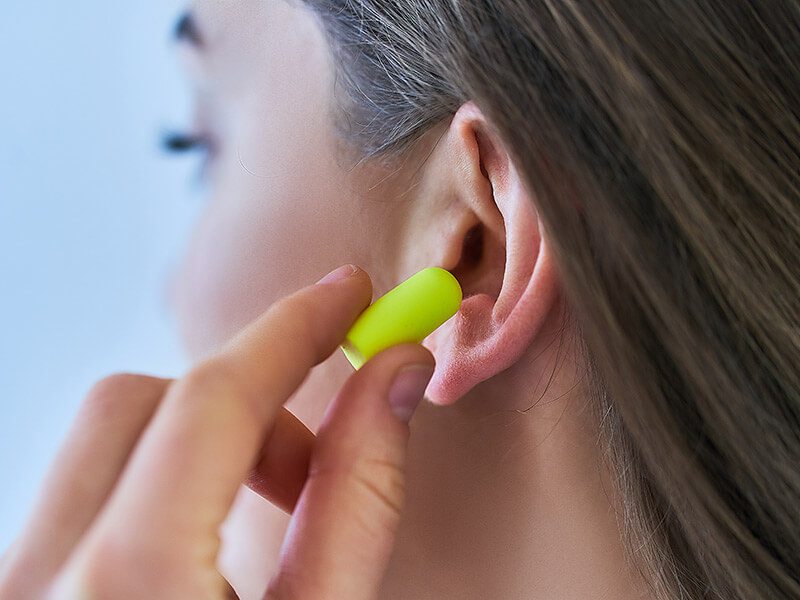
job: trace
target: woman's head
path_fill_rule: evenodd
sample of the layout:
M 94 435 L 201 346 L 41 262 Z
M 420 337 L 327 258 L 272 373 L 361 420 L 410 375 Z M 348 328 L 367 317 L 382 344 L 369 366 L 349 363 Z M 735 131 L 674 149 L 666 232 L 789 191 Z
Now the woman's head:
M 386 289 L 397 282 L 385 259 L 398 254 L 398 202 L 389 202 L 409 185 L 396 175 L 369 164 L 360 165 L 343 150 L 332 119 L 335 70 L 321 29 L 307 10 L 283 1 L 196 2 L 190 16 L 182 20 L 178 30 L 184 61 L 195 91 L 196 102 L 193 134 L 209 147 L 204 172 L 211 194 L 173 291 L 187 348 L 195 357 L 208 354 L 278 298 L 348 261 L 372 269 L 376 287 Z
M 546 347 L 556 337 L 551 316 L 562 309 L 549 252 L 540 231 L 538 215 L 517 171 L 482 112 L 470 102 L 418 127 L 405 150 L 368 156 L 340 133 L 343 122 L 350 118 L 348 94 L 321 25 L 303 5 L 276 0 L 272 2 L 197 2 L 191 19 L 180 22 L 180 36 L 188 42 L 185 56 L 197 90 L 197 135 L 211 140 L 212 153 L 207 171 L 212 187 L 209 205 L 194 236 L 175 293 L 187 345 L 196 358 L 208 353 L 288 291 L 346 261 L 358 264 L 370 272 L 378 295 L 425 266 L 441 266 L 456 273 L 466 295 L 460 314 L 427 341 L 437 354 L 438 366 L 428 397 L 441 404 L 453 402 L 479 383 L 537 353 L 533 338 Z
M 475 295 L 458 324 L 432 340 L 440 368 L 434 391 L 447 401 L 531 355 L 524 350 L 558 334 L 536 326 L 559 309 L 562 289 L 573 318 L 563 330 L 579 339 L 607 446 L 626 500 L 624 520 L 632 557 L 662 597 L 792 597 L 800 593 L 797 580 L 800 429 L 799 243 L 800 239 L 799 7 L 793 2 L 757 7 L 748 2 L 554 2 L 346 1 L 308 0 L 322 28 L 296 3 L 275 2 L 197 3 L 210 29 L 207 43 L 223 48 L 228 59 L 202 63 L 198 80 L 208 126 L 225 130 L 214 170 L 215 192 L 189 260 L 185 328 L 198 354 L 220 342 L 277 297 L 341 262 L 357 262 L 375 274 L 378 293 L 420 267 L 436 264 L 452 269 Z M 241 19 L 238 37 L 213 36 L 220 19 Z M 203 77 L 218 79 L 204 97 Z
M 628 519 L 650 578 L 666 597 L 685 591 L 692 597 L 717 593 L 724 597 L 793 597 L 799 594 L 797 501 L 800 497 L 800 259 L 800 4 L 716 1 L 620 2 L 487 2 L 405 1 L 393 2 L 309 0 L 328 30 L 348 99 L 342 106 L 343 133 L 367 155 L 403 154 L 424 130 L 448 117 L 465 101 L 475 101 L 507 148 L 544 221 L 570 306 L 580 324 L 609 442 L 631 501 Z

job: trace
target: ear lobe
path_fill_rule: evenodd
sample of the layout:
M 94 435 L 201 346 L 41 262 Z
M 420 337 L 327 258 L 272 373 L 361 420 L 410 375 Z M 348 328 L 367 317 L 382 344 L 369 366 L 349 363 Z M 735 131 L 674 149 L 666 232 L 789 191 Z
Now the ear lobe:
M 425 344 L 436 356 L 437 368 L 427 392 L 429 399 L 438 404 L 449 404 L 467 394 L 472 388 L 509 368 L 521 359 L 548 322 L 559 297 L 559 289 L 546 236 L 532 200 L 502 143 L 492 131 L 482 113 L 471 103 L 459 109 L 450 126 L 448 150 L 452 168 L 463 175 L 455 180 L 456 190 L 477 223 L 464 234 L 460 245 L 449 242 L 448 247 L 458 246 L 462 249 L 457 264 L 446 265 L 463 286 L 464 300 L 457 315 L 426 339 Z

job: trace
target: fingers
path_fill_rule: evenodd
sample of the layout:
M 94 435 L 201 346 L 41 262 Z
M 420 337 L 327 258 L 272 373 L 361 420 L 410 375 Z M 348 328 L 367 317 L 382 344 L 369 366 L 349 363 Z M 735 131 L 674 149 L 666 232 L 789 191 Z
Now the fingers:
M 123 477 L 86 543 L 84 556 L 91 556 L 97 571 L 104 557 L 115 557 L 115 564 L 157 565 L 156 572 L 169 575 L 177 584 L 187 576 L 186 569 L 194 565 L 213 566 L 219 548 L 218 527 L 225 519 L 240 484 L 256 462 L 263 438 L 273 426 L 283 404 L 305 378 L 309 370 L 332 353 L 371 298 L 371 284 L 365 272 L 359 270 L 343 280 L 311 286 L 275 304 L 216 357 L 211 358 L 171 386 L 148 430 L 144 433 Z M 118 572 L 112 575 L 135 596 L 138 590 L 146 590 L 149 582 L 141 581 L 137 572 Z M 159 587 L 170 590 L 168 582 Z
M 20 573 L 22 580 L 14 583 L 18 598 L 31 597 L 20 588 L 38 585 L 50 580 L 94 519 L 116 482 L 139 436 L 154 412 L 170 381 L 146 376 L 121 374 L 109 377 L 96 384 L 87 396 L 45 480 L 36 504 L 9 560 L 14 563 L 5 565 L 4 574 Z M 13 584 L 5 578 L 0 586 L 4 589 Z
M 375 597 L 391 552 L 403 498 L 407 422 L 433 371 L 433 357 L 417 344 L 395 347 L 377 356 L 352 377 L 334 401 L 317 438 L 281 407 L 314 366 L 331 354 L 371 297 L 371 283 L 361 270 L 337 281 L 327 280 L 277 303 L 222 351 L 176 382 L 148 378 L 118 379 L 92 394 L 98 398 L 136 399 L 142 405 L 103 426 L 80 417 L 46 491 L 68 501 L 43 502 L 27 540 L 46 540 L 47 527 L 57 527 L 63 518 L 68 524 L 59 539 L 70 540 L 47 568 L 55 571 L 77 543 L 51 589 L 55 597 L 94 594 L 98 597 L 230 597 L 233 591 L 215 569 L 219 547 L 218 528 L 226 517 L 241 481 L 251 472 L 250 483 L 288 510 L 298 501 L 280 571 L 269 593 L 275 599 L 322 597 L 358 599 Z M 99 414 L 118 414 L 100 401 Z
M 392 548 L 404 495 L 405 460 L 408 431 L 405 421 L 411 414 L 433 372 L 433 357 L 422 346 L 406 345 L 392 348 L 376 356 L 350 378 L 332 404 L 320 429 L 311 459 L 308 479 L 297 506 L 284 545 L 281 567 L 266 596 L 271 600 L 294 600 L 304 598 L 326 598 L 371 599 L 376 597 Z
M 298 419 L 287 410 L 283 408 L 277 417 L 262 449 L 256 465 L 245 481 L 246 485 L 276 506 L 288 513 L 292 512 L 306 480 L 311 453 L 316 439 L 313 433 Z

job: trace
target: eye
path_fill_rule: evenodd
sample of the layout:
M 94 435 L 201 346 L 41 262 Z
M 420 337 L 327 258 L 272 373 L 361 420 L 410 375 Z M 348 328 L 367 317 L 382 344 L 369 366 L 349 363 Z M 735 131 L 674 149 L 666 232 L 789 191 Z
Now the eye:
M 211 145 L 210 140 L 207 136 L 195 134 L 188 134 L 180 132 L 165 133 L 162 139 L 162 145 L 165 150 L 171 153 L 182 153 L 199 150 L 202 151 L 208 151 Z
M 161 142 L 163 149 L 168 152 L 174 154 L 182 154 L 199 151 L 203 156 L 198 179 L 205 180 L 211 162 L 216 152 L 216 143 L 210 135 L 178 132 L 169 132 L 163 135 Z

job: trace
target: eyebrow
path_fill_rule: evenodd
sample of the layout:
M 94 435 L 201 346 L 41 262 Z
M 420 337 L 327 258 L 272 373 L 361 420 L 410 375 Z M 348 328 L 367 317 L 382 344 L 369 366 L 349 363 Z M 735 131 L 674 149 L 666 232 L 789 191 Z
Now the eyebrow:
M 203 47 L 204 41 L 197 25 L 197 21 L 191 11 L 187 11 L 179 17 L 174 29 L 173 37 L 176 42 L 185 42 L 197 48 Z

